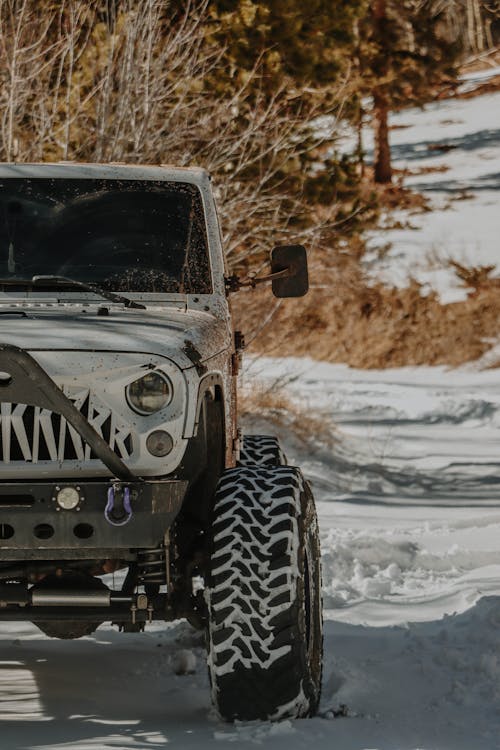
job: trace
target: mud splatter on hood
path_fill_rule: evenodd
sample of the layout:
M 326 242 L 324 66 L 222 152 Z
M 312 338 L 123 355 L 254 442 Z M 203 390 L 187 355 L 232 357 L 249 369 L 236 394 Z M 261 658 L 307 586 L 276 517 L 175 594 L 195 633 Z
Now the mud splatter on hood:
M 157 310 L 140 310 L 116 309 L 110 305 L 108 314 L 98 315 L 98 306 L 75 306 L 67 307 L 17 309 L 0 314 L 0 343 L 13 344 L 29 351 L 54 350 L 125 352 L 157 354 L 173 360 L 182 368 L 197 366 L 226 348 L 228 344 L 228 333 L 226 324 L 212 314 L 200 311 L 168 309 Z

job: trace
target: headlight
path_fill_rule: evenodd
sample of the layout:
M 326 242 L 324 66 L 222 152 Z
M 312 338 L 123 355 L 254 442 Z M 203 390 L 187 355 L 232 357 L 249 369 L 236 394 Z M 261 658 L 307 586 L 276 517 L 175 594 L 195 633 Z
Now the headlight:
M 155 371 L 149 373 L 127 386 L 126 391 L 126 397 L 129 404 L 133 410 L 142 415 L 150 415 L 160 410 L 165 407 L 171 402 L 173 394 L 173 389 L 169 379 L 162 373 Z

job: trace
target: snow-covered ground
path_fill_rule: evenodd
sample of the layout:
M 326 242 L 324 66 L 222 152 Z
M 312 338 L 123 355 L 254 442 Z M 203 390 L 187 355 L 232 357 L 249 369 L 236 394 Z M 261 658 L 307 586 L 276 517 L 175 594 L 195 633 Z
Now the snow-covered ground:
M 500 185 L 500 91 L 468 99 L 452 99 L 427 105 L 424 109 L 409 109 L 391 116 L 391 142 L 395 168 L 411 170 L 402 184 L 421 193 L 429 199 L 434 211 L 423 213 L 396 212 L 385 218 L 387 227 L 399 221 L 401 228 L 387 230 L 383 228 L 370 233 L 369 252 L 366 258 L 370 272 L 388 282 L 400 286 L 405 285 L 411 276 L 439 293 L 444 302 L 462 299 L 465 294 L 452 270 L 446 266 L 450 258 L 466 265 L 499 264 L 500 248 L 498 239 L 500 228 L 498 193 Z M 367 131 L 367 148 L 372 149 L 371 133 Z M 388 242 L 393 246 L 386 252 Z
M 337 426 L 337 441 L 333 448 L 302 443 L 281 432 L 293 460 L 303 466 L 315 489 L 322 532 L 326 652 L 323 710 L 345 703 L 357 717 L 335 720 L 332 725 L 314 721 L 315 741 L 320 747 L 404 749 L 419 748 L 489 749 L 500 747 L 500 400 L 500 380 L 497 370 L 426 368 L 406 368 L 381 372 L 352 370 L 347 367 L 303 360 L 254 360 L 247 377 L 263 378 L 267 384 L 286 389 L 291 399 L 302 406 L 305 414 L 329 414 Z M 264 427 L 256 421 L 252 429 Z
M 330 415 L 338 427 L 334 446 L 319 441 L 307 444 L 280 429 L 291 460 L 302 465 L 315 490 L 322 532 L 325 618 L 325 665 L 321 717 L 305 721 L 232 726 L 219 723 L 211 712 L 202 638 L 185 623 L 151 626 L 145 634 L 121 634 L 103 624 L 94 635 L 71 643 L 49 639 L 29 624 L 0 627 L 0 750 L 100 750 L 104 748 L 197 748 L 235 746 L 297 749 L 315 744 L 318 750 L 397 750 L 490 750 L 500 747 L 500 435 L 500 381 L 496 370 L 421 368 L 368 373 L 306 360 L 258 360 L 249 363 L 244 380 L 257 378 L 286 394 L 309 414 Z M 269 429 L 269 419 L 249 422 L 248 430 Z M 347 717 L 333 718 L 341 703 L 350 709 Z

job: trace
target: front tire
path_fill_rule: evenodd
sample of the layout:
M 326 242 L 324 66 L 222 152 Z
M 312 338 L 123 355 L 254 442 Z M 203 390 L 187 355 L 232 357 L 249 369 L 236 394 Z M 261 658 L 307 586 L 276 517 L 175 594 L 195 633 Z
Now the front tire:
M 227 721 L 239 720 L 298 718 L 314 715 L 318 707 L 321 687 L 322 633 L 319 536 L 313 498 L 309 486 L 298 469 L 285 466 L 271 468 L 251 466 L 226 471 L 216 491 L 212 532 L 211 569 L 207 594 L 209 614 L 208 634 L 209 648 L 208 660 L 213 702 L 221 717 Z

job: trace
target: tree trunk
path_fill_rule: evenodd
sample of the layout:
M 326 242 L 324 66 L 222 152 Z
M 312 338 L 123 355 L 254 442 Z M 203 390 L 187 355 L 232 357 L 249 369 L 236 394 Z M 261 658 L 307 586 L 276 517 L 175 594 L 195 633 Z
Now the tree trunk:
M 361 100 L 358 101 L 357 122 L 357 154 L 359 170 L 359 175 L 362 179 L 365 174 L 364 148 L 363 145 L 363 109 L 362 105 Z
M 476 41 L 475 26 L 475 20 L 473 4 L 473 0 L 467 0 L 467 25 L 468 45 L 471 52 L 476 53 L 477 51 Z
M 388 115 L 389 111 L 389 99 L 382 85 L 373 87 L 373 104 L 374 108 L 373 119 L 375 147 L 374 170 L 374 176 L 375 182 L 384 184 L 391 183 L 392 178 L 391 155 L 389 141 Z M 372 0 L 371 11 L 374 25 L 379 43 L 383 42 L 386 20 L 387 22 L 386 0 Z M 379 71 L 381 79 L 385 77 L 387 70 L 383 69 Z
M 480 52 L 484 51 L 485 47 L 484 34 L 484 28 L 483 21 L 481 13 L 481 9 L 477 0 L 474 0 L 473 6 L 474 10 L 476 26 L 476 42 L 478 51 Z
M 388 122 L 389 106 L 387 98 L 382 89 L 376 88 L 373 92 L 373 103 L 374 107 L 373 118 L 375 141 L 374 168 L 374 178 L 376 183 L 387 184 L 392 182 L 392 172 Z

